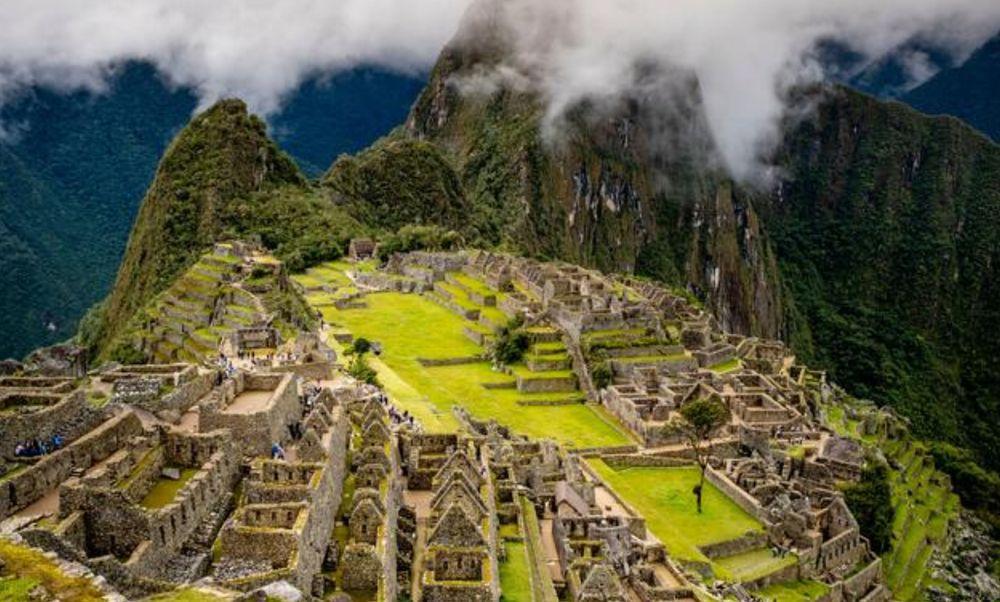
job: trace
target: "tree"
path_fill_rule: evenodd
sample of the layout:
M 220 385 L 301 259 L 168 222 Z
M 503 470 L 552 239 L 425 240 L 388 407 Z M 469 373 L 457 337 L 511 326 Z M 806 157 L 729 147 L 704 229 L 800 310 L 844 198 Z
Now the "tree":
M 357 353 L 354 356 L 348 368 L 349 375 L 361 382 L 378 386 L 377 372 L 368 364 L 364 353 Z
M 359 337 L 353 341 L 353 352 L 357 354 L 362 355 L 366 353 L 371 350 L 372 346 L 371 342 L 367 339 L 363 337 Z
M 528 337 L 521 329 L 522 323 L 518 317 L 509 321 L 507 325 L 503 326 L 496 335 L 488 351 L 489 358 L 496 364 L 501 365 L 511 364 L 520 361 L 530 345 Z
M 892 535 L 892 522 L 894 516 L 888 470 L 884 463 L 870 460 L 863 471 L 859 482 L 848 485 L 843 490 L 846 503 L 859 524 L 860 531 L 868 539 L 875 553 L 881 554 L 890 548 Z
M 726 424 L 730 418 L 730 412 L 726 405 L 716 396 L 701 399 L 688 403 L 681 408 L 679 415 L 669 422 L 665 428 L 671 432 L 681 434 L 693 450 L 700 469 L 700 476 L 699 483 L 692 489 L 696 499 L 698 513 L 702 513 L 702 496 L 706 472 L 710 456 L 710 448 L 707 444 L 713 433 Z

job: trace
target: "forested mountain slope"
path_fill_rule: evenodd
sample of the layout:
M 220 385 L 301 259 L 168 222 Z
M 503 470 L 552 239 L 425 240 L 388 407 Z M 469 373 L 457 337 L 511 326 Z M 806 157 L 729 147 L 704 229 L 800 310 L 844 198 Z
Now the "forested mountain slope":
M 471 212 L 463 233 L 472 240 L 615 270 L 630 270 L 690 288 L 710 305 L 724 327 L 738 332 L 785 337 L 804 356 L 862 395 L 901 409 L 922 436 L 946 438 L 977 449 L 990 466 L 999 466 L 997 438 L 990 425 L 1000 406 L 998 337 L 991 336 L 1000 313 L 995 285 L 1000 245 L 1000 148 L 954 118 L 929 118 L 901 104 L 882 102 L 843 87 L 818 91 L 815 117 L 789 125 L 774 158 L 780 177 L 770 188 L 732 184 L 718 162 L 701 114 L 696 81 L 675 97 L 635 97 L 610 110 L 581 104 L 569 112 L 556 141 L 543 134 L 544 101 L 529 88 L 500 85 L 484 93 L 462 94 L 457 84 L 506 61 L 502 32 L 479 30 L 473 19 L 443 52 L 407 122 L 407 135 L 436 144 L 451 160 Z M 401 173 L 387 170 L 368 177 L 398 188 Z M 348 205 L 376 201 L 360 193 Z M 668 116 L 659 110 L 665 103 L 673 108 Z
M 0 123 L 7 135 L 0 139 L 0 246 L 12 250 L 0 259 L 0 331 L 9 335 L 0 342 L 0 357 L 20 356 L 36 346 L 62 340 L 71 335 L 84 311 L 108 292 L 124 249 L 129 230 L 159 160 L 171 139 L 189 121 L 198 101 L 188 89 L 171 89 L 147 63 L 128 63 L 119 67 L 103 93 L 80 92 L 69 94 L 36 88 L 0 108 Z M 339 153 L 360 150 L 401 122 L 422 84 L 422 78 L 360 67 L 326 80 L 311 80 L 294 93 L 281 113 L 271 117 L 270 129 L 309 176 L 317 176 Z

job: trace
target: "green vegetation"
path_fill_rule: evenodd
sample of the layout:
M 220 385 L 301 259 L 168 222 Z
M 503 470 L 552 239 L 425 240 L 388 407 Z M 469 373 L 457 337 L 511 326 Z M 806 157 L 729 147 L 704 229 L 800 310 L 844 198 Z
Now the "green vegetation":
M 870 458 L 859 481 L 844 487 L 845 500 L 858 523 L 862 534 L 868 538 L 872 548 L 878 555 L 889 550 L 891 543 L 893 514 L 891 489 L 888 474 L 888 467 Z
M 797 557 L 790 554 L 783 557 L 774 555 L 771 549 L 767 547 L 762 547 L 738 554 L 715 559 L 714 563 L 723 570 L 721 574 L 727 575 L 734 580 L 742 582 L 750 581 L 797 563 Z
M 707 444 L 714 433 L 728 422 L 730 418 L 730 412 L 722 400 L 713 396 L 688 403 L 681 408 L 679 418 L 664 427 L 677 432 L 683 436 L 694 452 L 699 469 L 699 482 L 693 488 L 698 513 L 702 513 L 703 492 L 705 480 L 705 474 L 710 456 Z
M 431 431 L 456 428 L 457 424 L 451 414 L 452 405 L 462 405 L 478 418 L 498 420 L 518 432 L 535 437 L 551 437 L 578 447 L 612 446 L 630 443 L 628 437 L 601 408 L 580 404 L 560 406 L 517 406 L 517 400 L 525 398 L 548 399 L 565 397 L 565 394 L 521 394 L 514 389 L 512 376 L 492 370 L 487 361 L 450 366 L 423 366 L 417 358 L 438 359 L 481 356 L 484 350 L 463 335 L 462 330 L 467 321 L 424 297 L 410 294 L 378 293 L 365 296 L 366 308 L 339 310 L 329 306 L 321 308 L 326 321 L 381 345 L 381 356 L 368 359 L 380 381 L 398 405 L 414 414 Z M 508 383 L 511 388 L 487 389 L 483 384 Z
M 459 229 L 468 224 L 467 209 L 462 193 L 462 187 L 450 164 L 436 146 L 426 142 L 391 135 L 356 156 L 344 155 L 338 158 L 322 180 L 323 185 L 331 190 L 336 204 L 345 208 L 361 222 L 378 229 L 394 231 L 411 224 L 436 224 L 446 228 Z
M 780 259 L 782 275 L 794 304 L 788 305 L 790 340 L 797 354 L 805 363 L 829 370 L 830 377 L 858 397 L 893 406 L 910 419 L 916 436 L 945 440 L 977 450 L 977 459 L 993 469 L 1000 467 L 1000 434 L 993 419 L 1000 411 L 1000 339 L 994 331 L 1000 314 L 996 253 L 1000 232 L 994 225 L 1000 206 L 1000 148 L 953 119 L 932 119 L 897 104 L 887 104 L 841 89 L 820 106 L 817 119 L 803 124 L 787 141 L 782 159 L 793 176 L 780 204 L 776 203 L 763 216 Z M 847 123 L 853 124 L 847 137 L 841 136 Z
M 173 501 L 177 494 L 184 486 L 198 471 L 192 468 L 182 468 L 180 471 L 180 479 L 174 479 L 162 478 L 158 479 L 140 502 L 140 505 L 148 509 L 158 509 L 167 506 Z
M 489 357 L 495 364 L 502 365 L 514 364 L 522 359 L 529 346 L 529 340 L 527 334 L 520 329 L 522 321 L 514 319 L 509 322 L 498 330 L 488 350 Z
M 218 103 L 198 116 L 174 139 L 160 163 L 157 174 L 141 207 L 127 247 L 115 285 L 106 303 L 98 346 L 112 340 L 124 327 L 134 312 L 197 260 L 201 253 L 222 235 L 230 203 L 262 190 L 267 191 L 279 186 L 304 185 L 304 180 L 292 161 L 267 138 L 265 124 L 259 118 L 249 115 L 243 101 L 227 100 Z
M 512 602 L 530 602 L 533 598 L 532 587 L 525 543 L 521 542 L 503 542 L 506 553 L 506 560 L 500 566 L 500 574 L 501 600 Z
M 361 382 L 373 385 L 378 385 L 378 373 L 368 363 L 364 352 L 356 352 L 352 358 L 348 370 L 349 375 Z
M 260 236 L 261 242 L 285 263 L 289 271 L 297 272 L 324 261 L 337 259 L 342 256 L 351 238 L 364 231 L 363 227 L 343 210 L 331 204 L 321 192 L 297 185 L 285 185 L 276 189 L 252 194 L 232 200 L 220 210 L 220 218 L 225 225 L 218 238 L 238 238 L 254 235 Z
M 420 250 L 435 251 L 441 251 L 454 249 L 460 241 L 460 236 L 457 232 L 435 225 L 405 225 L 397 231 L 384 235 L 380 239 L 377 251 L 380 260 L 385 261 L 394 254 Z
M 661 541 L 672 556 L 681 560 L 691 560 L 711 563 L 697 547 L 739 537 L 750 531 L 762 531 L 760 523 L 740 508 L 710 483 L 706 483 L 703 488 L 704 510 L 700 514 L 690 493 L 700 480 L 700 473 L 697 467 L 663 468 L 640 467 L 615 470 L 598 458 L 587 461 L 607 483 L 645 518 L 649 529 Z M 724 569 L 716 572 L 721 575 L 727 574 Z
M 971 452 L 944 443 L 936 442 L 928 448 L 938 469 L 949 475 L 954 490 L 960 497 L 964 507 L 987 513 L 995 527 L 1000 524 L 1000 474 L 985 470 L 975 462 L 974 456 Z
M 40 585 L 52 596 L 61 600 L 72 600 L 76 602 L 99 602 L 104 596 L 85 578 L 66 575 L 60 568 L 41 553 L 0 539 L 0 560 L 2 560 L 3 572 L 0 578 L 0 599 L 12 602 L 27 602 L 34 599 L 27 594 L 35 587 Z

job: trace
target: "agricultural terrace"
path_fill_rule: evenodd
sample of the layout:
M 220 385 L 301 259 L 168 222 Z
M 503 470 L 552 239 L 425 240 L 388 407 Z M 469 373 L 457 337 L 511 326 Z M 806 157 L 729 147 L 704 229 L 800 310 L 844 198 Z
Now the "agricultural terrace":
M 749 532 L 762 531 L 762 525 L 707 481 L 703 497 L 703 512 L 698 514 L 692 490 L 698 481 L 698 469 L 694 467 L 679 467 L 671 468 L 649 467 L 612 468 L 600 459 L 588 459 L 588 463 L 606 483 L 646 519 L 647 527 L 664 545 L 670 554 L 678 560 L 709 563 L 717 576 L 731 580 L 746 581 L 773 572 L 797 561 L 791 554 L 783 558 L 773 557 L 769 548 L 760 548 L 736 555 L 712 560 L 705 556 L 698 547 L 738 538 Z
M 354 299 L 356 307 L 339 309 L 332 303 L 316 303 L 318 295 L 337 295 L 344 286 L 343 263 L 329 263 L 308 272 L 307 299 L 322 312 L 325 321 L 335 328 L 378 343 L 382 347 L 379 357 L 369 356 L 369 363 L 378 372 L 379 380 L 398 407 L 414 414 L 429 432 L 447 432 L 459 428 L 450 408 L 460 404 L 478 419 L 495 419 L 521 434 L 539 438 L 552 438 L 571 447 L 583 448 L 625 445 L 633 442 L 615 420 L 600 407 L 581 403 L 562 405 L 523 405 L 517 402 L 539 402 L 567 399 L 567 392 L 521 393 L 514 387 L 516 374 L 526 374 L 527 368 L 521 365 L 513 366 L 514 375 L 497 372 L 482 358 L 485 350 L 462 333 L 470 322 L 458 314 L 422 295 L 385 292 L 373 293 Z M 419 359 L 439 360 L 464 357 L 468 363 L 446 366 L 425 366 Z M 573 374 L 567 371 L 532 373 L 534 377 L 565 377 Z M 484 283 L 468 278 L 470 286 L 485 287 Z M 319 291 L 315 281 L 323 281 Z

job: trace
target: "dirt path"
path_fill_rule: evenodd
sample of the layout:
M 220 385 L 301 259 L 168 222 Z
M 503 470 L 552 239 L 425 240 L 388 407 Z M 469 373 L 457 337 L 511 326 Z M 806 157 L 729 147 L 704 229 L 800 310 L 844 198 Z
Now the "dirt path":
M 57 486 L 44 494 L 41 498 L 13 515 L 15 517 L 19 518 L 45 516 L 46 515 L 54 516 L 58 515 L 59 505 L 59 487 Z
M 552 579 L 560 582 L 564 581 L 558 557 L 558 554 L 552 530 L 552 519 L 539 519 L 539 526 L 541 533 L 541 541 L 546 563 L 551 575 Z

